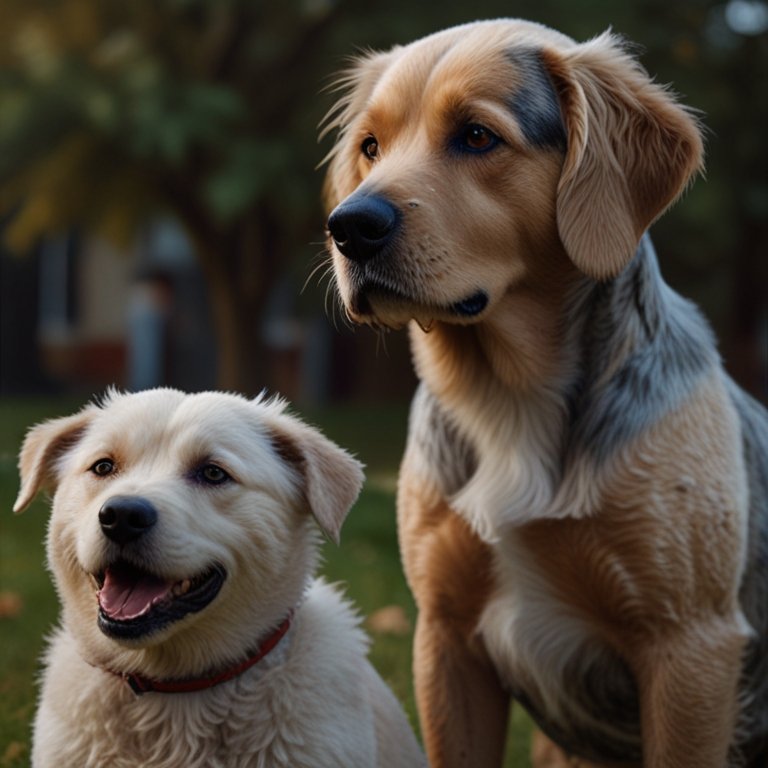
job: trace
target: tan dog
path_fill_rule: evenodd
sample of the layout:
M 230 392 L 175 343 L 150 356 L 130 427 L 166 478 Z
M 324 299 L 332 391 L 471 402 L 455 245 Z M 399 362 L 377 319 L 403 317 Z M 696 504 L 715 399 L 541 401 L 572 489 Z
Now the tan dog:
M 339 132 L 327 176 L 330 245 L 340 297 L 352 321 L 395 329 L 409 323 L 415 367 L 422 383 L 414 399 L 397 500 L 403 562 L 420 611 L 415 641 L 415 683 L 427 753 L 434 767 L 500 765 L 510 695 L 528 709 L 544 732 L 567 753 L 603 764 L 645 765 L 651 768 L 722 768 L 730 758 L 755 767 L 768 765 L 768 424 L 767 414 L 723 373 L 710 330 L 696 310 L 663 283 L 646 229 L 682 191 L 703 162 L 698 122 L 607 33 L 583 45 L 535 23 L 501 19 L 449 29 L 406 46 L 362 57 L 341 82 L 346 92 L 328 118 L 326 130 Z M 553 751 L 538 739 L 537 753 L 551 764 Z
M 34 728 L 33 764 L 39 768 L 213 768 L 310 768 L 423 766 L 425 762 L 400 705 L 366 659 L 367 641 L 351 608 L 332 587 L 311 578 L 318 560 L 318 526 L 334 540 L 363 483 L 360 464 L 316 431 L 285 413 L 283 404 L 214 393 L 188 395 L 172 390 L 154 390 L 132 395 L 110 394 L 104 402 L 30 430 L 21 455 L 22 488 L 15 509 L 21 511 L 43 486 L 55 490 L 47 544 L 49 563 L 62 604 L 62 618 L 46 656 L 41 700 Z

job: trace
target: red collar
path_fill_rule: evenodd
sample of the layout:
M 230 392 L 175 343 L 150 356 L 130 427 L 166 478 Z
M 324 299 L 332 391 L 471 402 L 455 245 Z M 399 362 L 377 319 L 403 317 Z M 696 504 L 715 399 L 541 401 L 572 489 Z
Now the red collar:
M 134 673 L 121 673 L 107 670 L 124 679 L 130 687 L 138 696 L 148 692 L 173 693 L 184 693 L 200 691 L 213 687 L 237 677 L 260 661 L 274 649 L 287 632 L 291 624 L 293 616 L 292 610 L 278 627 L 262 642 L 254 653 L 244 661 L 211 677 L 163 680 L 154 680 Z

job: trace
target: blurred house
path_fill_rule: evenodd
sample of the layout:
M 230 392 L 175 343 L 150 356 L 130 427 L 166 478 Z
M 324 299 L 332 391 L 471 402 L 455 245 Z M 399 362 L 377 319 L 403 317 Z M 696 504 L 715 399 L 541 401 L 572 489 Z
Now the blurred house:
M 97 391 L 111 384 L 136 390 L 157 385 L 174 385 L 196 390 L 215 386 L 216 355 L 205 286 L 196 261 L 182 232 L 165 220 L 151 226 L 133 248 L 121 252 L 102 240 L 67 234 L 43 242 L 32 256 L 21 258 L 4 253 L 0 255 L 0 394 L 22 394 L 40 391 Z
M 18 257 L 0 251 L 0 395 L 70 392 L 85 396 L 113 385 L 135 390 L 164 385 L 195 391 L 216 387 L 216 340 L 204 278 L 185 235 L 172 221 L 162 219 L 146 229 L 134 247 L 122 251 L 99 239 L 68 234 L 45 241 L 30 256 Z M 288 275 L 277 279 L 259 322 L 268 353 L 263 386 L 301 404 L 316 404 L 331 400 L 408 398 L 415 385 L 405 332 L 377 339 L 366 329 L 353 330 L 330 322 L 323 306 L 299 309 L 300 285 Z

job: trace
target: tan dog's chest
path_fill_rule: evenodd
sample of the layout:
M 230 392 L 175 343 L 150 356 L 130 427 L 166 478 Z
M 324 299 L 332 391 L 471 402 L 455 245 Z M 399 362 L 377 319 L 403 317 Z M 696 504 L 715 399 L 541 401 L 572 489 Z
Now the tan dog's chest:
M 699 621 L 702 614 L 713 617 L 706 622 L 713 635 L 720 631 L 717 625 L 743 622 L 736 604 L 744 523 L 743 501 L 733 485 L 701 482 L 679 474 L 686 457 L 678 454 L 676 463 L 662 451 L 651 463 L 648 474 L 639 470 L 640 461 L 614 474 L 598 511 L 584 518 L 541 519 L 510 529 L 493 545 L 497 587 L 479 623 L 488 652 L 507 685 L 557 741 L 589 756 L 582 745 L 601 746 L 594 756 L 641 760 L 637 675 L 641 672 L 630 663 L 658 638 Z
M 662 535 L 655 539 L 644 534 L 651 526 L 643 512 L 611 509 L 585 519 L 541 520 L 510 530 L 493 547 L 497 588 L 480 623 L 501 668 L 550 667 L 557 657 L 572 657 L 588 647 L 625 647 L 665 624 L 671 625 L 683 620 L 692 609 L 695 588 L 685 571 L 692 568 L 678 553 L 677 559 Z M 502 628 L 496 614 L 499 608 L 505 617 Z M 511 639 L 500 639 L 505 632 Z
M 486 648 L 503 681 L 546 731 L 564 745 L 570 745 L 584 755 L 584 745 L 606 744 L 601 753 L 617 759 L 640 759 L 639 718 L 636 685 L 631 671 L 611 645 L 613 618 L 600 597 L 609 593 L 617 610 L 638 595 L 636 580 L 616 554 L 609 555 L 607 546 L 599 555 L 594 542 L 587 542 L 592 521 L 550 521 L 530 524 L 509 534 L 494 547 L 497 587 L 481 618 L 479 626 Z M 580 549 L 586 542 L 589 550 Z
M 510 532 L 493 547 L 497 587 L 480 620 L 480 630 L 492 661 L 513 694 L 557 741 L 581 754 L 620 760 L 641 760 L 640 719 L 636 672 L 628 663 L 655 634 L 670 629 L 692 616 L 697 600 L 705 600 L 695 564 L 676 551 L 671 532 L 661 529 L 646 508 L 624 509 L 611 508 L 585 519 L 545 520 L 529 523 Z

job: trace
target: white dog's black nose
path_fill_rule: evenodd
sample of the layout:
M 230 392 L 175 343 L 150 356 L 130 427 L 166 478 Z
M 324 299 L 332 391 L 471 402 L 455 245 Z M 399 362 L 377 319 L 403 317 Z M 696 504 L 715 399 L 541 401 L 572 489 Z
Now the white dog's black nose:
M 108 499 L 101 508 L 99 512 L 99 522 L 102 530 L 107 537 L 116 543 L 122 545 L 136 540 L 154 526 L 157 521 L 157 511 L 153 504 L 146 499 L 135 496 L 115 496 Z
M 327 226 L 337 248 L 346 257 L 353 261 L 364 262 L 379 254 L 391 240 L 396 231 L 400 213 L 390 202 L 380 196 L 370 195 L 352 195 L 337 206 L 329 217 Z

